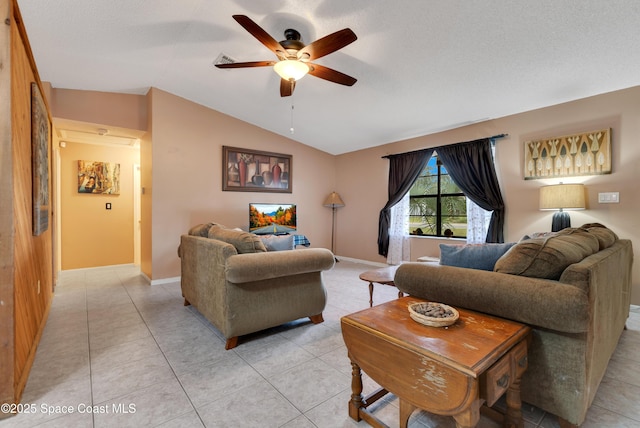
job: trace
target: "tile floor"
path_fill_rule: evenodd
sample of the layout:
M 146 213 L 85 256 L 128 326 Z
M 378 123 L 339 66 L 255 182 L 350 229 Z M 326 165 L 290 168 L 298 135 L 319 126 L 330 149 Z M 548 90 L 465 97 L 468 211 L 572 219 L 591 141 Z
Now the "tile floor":
M 30 404 L 32 412 L 0 421 L 0 427 L 242 427 L 325 428 L 368 426 L 365 422 L 356 423 L 347 416 L 347 405 L 350 395 L 350 366 L 341 335 L 339 321 L 341 316 L 368 307 L 367 284 L 357 278 L 360 273 L 373 267 L 344 260 L 325 276 L 329 296 L 323 324 L 315 325 L 303 320 L 243 338 L 237 348 L 226 352 L 220 334 L 191 307 L 183 307 L 179 283 L 148 286 L 135 268 L 128 266 L 62 272 L 50 314 L 23 397 L 23 404 Z M 640 427 L 640 307 L 633 307 L 633 312 L 583 427 Z M 525 428 L 550 428 L 559 426 L 555 418 L 524 403 Z M 453 419 L 415 412 L 410 421 L 410 428 L 455 427 Z M 398 400 L 391 397 L 376 405 L 376 414 L 391 427 L 398 426 Z M 373 303 L 380 303 L 398 297 L 395 288 L 377 285 Z M 497 427 L 493 421 L 483 418 L 478 426 L 485 428 Z M 365 378 L 365 394 L 377 387 Z

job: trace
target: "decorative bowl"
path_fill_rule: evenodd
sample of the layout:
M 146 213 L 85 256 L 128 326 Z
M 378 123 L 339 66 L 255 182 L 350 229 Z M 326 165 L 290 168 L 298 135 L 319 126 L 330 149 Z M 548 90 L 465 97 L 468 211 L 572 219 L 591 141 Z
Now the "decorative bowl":
M 458 311 L 454 308 L 441 303 L 431 302 L 417 302 L 408 305 L 410 316 L 413 320 L 424 325 L 435 327 L 442 327 L 451 325 L 455 323 L 459 317 Z

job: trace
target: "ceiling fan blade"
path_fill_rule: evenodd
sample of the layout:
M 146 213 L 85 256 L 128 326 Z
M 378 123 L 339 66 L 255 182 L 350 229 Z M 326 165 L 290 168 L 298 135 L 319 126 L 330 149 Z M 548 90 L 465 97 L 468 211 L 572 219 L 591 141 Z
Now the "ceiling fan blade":
M 234 63 L 214 64 L 218 68 L 238 68 L 257 67 L 272 66 L 278 61 L 254 61 L 252 62 L 240 62 Z
M 292 79 L 290 80 L 281 79 L 280 84 L 280 93 L 281 97 L 291 96 L 292 95 L 295 88 L 295 80 Z
M 343 85 L 350 86 L 354 85 L 358 80 L 343 73 L 337 71 L 317 64 L 308 64 L 310 69 L 309 74 L 319 78 Z
M 244 15 L 233 15 L 232 17 L 246 30 L 281 59 L 285 59 L 287 55 L 286 51 L 278 41 L 277 41 L 251 19 Z
M 357 40 L 357 37 L 351 29 L 347 28 L 326 36 L 313 42 L 301 49 L 298 53 L 298 58 L 304 60 L 313 60 L 319 58 L 336 51 L 344 47 Z

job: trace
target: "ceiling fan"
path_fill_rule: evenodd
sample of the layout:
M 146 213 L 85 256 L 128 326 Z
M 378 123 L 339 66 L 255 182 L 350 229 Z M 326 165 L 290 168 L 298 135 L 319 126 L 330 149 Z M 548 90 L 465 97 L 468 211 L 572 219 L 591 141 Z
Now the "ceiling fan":
M 296 81 L 308 74 L 329 81 L 347 86 L 351 86 L 356 83 L 357 79 L 335 70 L 310 62 L 340 49 L 355 41 L 357 37 L 353 31 L 348 28 L 335 32 L 306 45 L 301 40 L 300 33 L 292 28 L 284 31 L 285 40 L 278 42 L 250 18 L 244 15 L 233 15 L 233 17 L 240 25 L 269 49 L 277 56 L 278 61 L 262 61 L 215 64 L 219 68 L 239 68 L 273 66 L 281 78 L 280 93 L 282 97 L 291 96 L 294 90 Z

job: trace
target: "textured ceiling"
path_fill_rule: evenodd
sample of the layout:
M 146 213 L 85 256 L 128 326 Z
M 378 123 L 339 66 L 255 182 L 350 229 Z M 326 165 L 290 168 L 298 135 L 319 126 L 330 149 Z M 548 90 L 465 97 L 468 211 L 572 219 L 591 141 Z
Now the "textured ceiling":
M 640 85 L 640 2 L 636 0 L 474 0 L 457 1 L 409 0 L 398 2 L 375 0 L 274 1 L 234 0 L 18 0 L 41 79 L 58 88 L 144 94 L 153 86 L 324 151 L 339 154 L 625 88 Z M 279 97 L 279 77 L 269 68 L 221 70 L 212 65 L 221 52 L 239 61 L 274 60 L 275 56 L 231 18 L 234 13 L 248 15 L 278 41 L 286 28 L 298 29 L 305 44 L 349 26 L 359 39 L 343 49 L 315 61 L 359 79 L 352 88 L 308 76 L 299 81 L 293 97 Z M 294 131 L 291 135 L 292 102 Z

